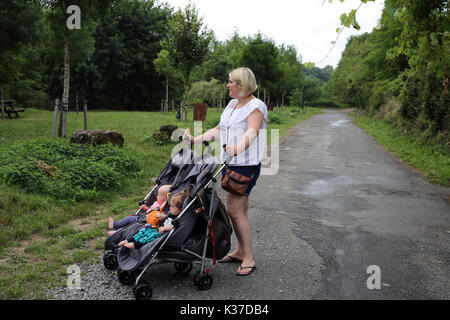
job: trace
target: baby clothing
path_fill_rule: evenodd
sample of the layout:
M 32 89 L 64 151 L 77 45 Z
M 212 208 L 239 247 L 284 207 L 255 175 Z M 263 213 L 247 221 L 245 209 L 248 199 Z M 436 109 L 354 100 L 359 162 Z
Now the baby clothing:
M 146 225 L 145 228 L 140 229 L 140 231 L 136 234 L 132 236 L 128 239 L 128 242 L 134 242 L 135 248 L 135 249 L 139 249 L 140 248 L 146 244 L 154 240 L 163 236 L 163 234 L 159 234 L 158 229 L 154 228 L 150 225 Z M 169 214 L 164 221 L 164 226 L 168 226 L 174 218 L 176 217 L 170 214 Z
M 145 217 L 136 215 L 131 215 L 120 220 L 116 221 L 113 222 L 113 228 L 116 230 L 123 227 L 138 221 L 145 221 Z

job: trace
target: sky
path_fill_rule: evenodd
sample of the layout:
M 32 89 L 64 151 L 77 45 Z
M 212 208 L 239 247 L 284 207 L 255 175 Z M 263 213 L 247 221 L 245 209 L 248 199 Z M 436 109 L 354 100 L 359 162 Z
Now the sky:
M 340 15 L 357 8 L 361 2 L 360 0 L 346 0 L 342 3 L 338 0 L 333 0 L 331 4 L 326 0 L 195 0 L 191 0 L 199 11 L 199 15 L 208 28 L 214 31 L 216 38 L 221 41 L 229 39 L 236 30 L 240 36 L 252 36 L 259 32 L 272 39 L 278 47 L 282 44 L 295 46 L 304 63 L 312 62 L 320 68 L 330 65 L 336 67 L 350 35 L 359 35 L 373 30 L 377 25 L 380 18 L 384 2 L 383 0 L 377 0 L 362 5 L 357 14 L 357 21 L 361 27 L 359 31 L 354 29 L 346 28 L 341 34 L 332 51 L 332 41 L 336 40 L 337 34 L 336 29 L 340 27 Z M 189 0 L 159 0 L 165 2 L 176 9 L 184 8 Z

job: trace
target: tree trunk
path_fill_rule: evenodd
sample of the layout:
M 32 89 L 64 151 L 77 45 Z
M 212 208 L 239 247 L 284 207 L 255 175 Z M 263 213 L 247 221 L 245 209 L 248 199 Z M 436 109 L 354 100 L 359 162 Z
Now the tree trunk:
M 58 119 L 59 106 L 60 102 L 58 98 L 56 99 L 55 100 L 54 113 L 53 120 L 52 133 L 52 137 L 53 139 L 56 135 L 56 130 Z
M 64 45 L 65 49 L 64 64 L 64 86 L 62 99 L 63 101 L 62 117 L 61 118 L 62 122 L 61 131 L 61 136 L 65 138 L 67 137 L 67 115 L 69 104 L 69 100 L 70 78 L 70 56 L 69 39 L 69 35 L 67 27 L 65 30 L 65 36 Z
M 167 75 L 166 78 L 166 97 L 165 102 L 164 113 L 167 114 L 168 110 L 169 99 L 168 95 L 168 91 L 169 85 L 168 87 L 169 79 Z
M 78 118 L 79 105 L 78 104 L 78 92 L 76 92 L 76 112 Z
M 87 100 L 84 100 L 83 112 L 84 120 L 84 130 L 87 130 L 87 102 L 88 104 Z

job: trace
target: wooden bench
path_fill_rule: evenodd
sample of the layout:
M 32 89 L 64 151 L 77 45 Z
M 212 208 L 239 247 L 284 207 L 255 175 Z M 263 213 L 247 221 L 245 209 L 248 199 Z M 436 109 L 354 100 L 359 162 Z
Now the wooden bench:
M 8 115 L 9 118 L 12 118 L 11 115 L 13 113 L 17 116 L 15 117 L 19 117 L 19 116 L 18 112 L 22 112 L 26 111 L 22 108 L 16 108 L 14 105 L 14 101 L 16 100 L 3 100 L 4 110 Z

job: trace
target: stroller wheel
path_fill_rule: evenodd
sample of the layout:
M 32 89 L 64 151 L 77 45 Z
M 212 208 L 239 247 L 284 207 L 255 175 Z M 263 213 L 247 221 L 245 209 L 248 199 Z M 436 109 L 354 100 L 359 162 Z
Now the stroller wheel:
M 123 270 L 119 270 L 118 272 L 118 276 L 120 283 L 122 283 L 124 285 L 131 285 L 135 280 L 135 276 L 133 272 L 131 271 Z
M 193 266 L 193 264 L 191 263 L 181 263 L 175 262 L 174 265 L 175 269 L 181 274 L 186 275 L 192 270 Z
M 148 300 L 152 297 L 153 291 L 149 284 L 143 283 L 141 283 L 133 289 L 133 293 L 135 297 L 136 300 Z
M 104 267 L 110 270 L 115 270 L 118 266 L 117 255 L 111 252 L 107 252 L 103 257 Z
M 194 278 L 194 282 L 196 286 L 197 286 L 199 290 L 208 290 L 211 288 L 213 281 L 213 277 L 207 274 L 199 274 L 199 271 Z

